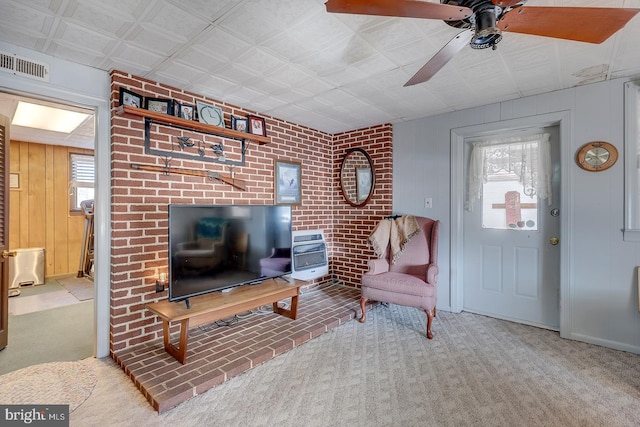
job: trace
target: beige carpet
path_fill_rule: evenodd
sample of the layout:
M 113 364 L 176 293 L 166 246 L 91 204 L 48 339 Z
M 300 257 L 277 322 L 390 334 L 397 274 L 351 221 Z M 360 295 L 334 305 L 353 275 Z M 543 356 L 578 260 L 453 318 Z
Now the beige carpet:
M 233 426 L 479 426 L 640 426 L 640 356 L 559 338 L 558 333 L 467 313 L 457 314 L 439 312 L 433 327 L 436 338 L 428 340 L 424 337 L 425 315 L 419 310 L 392 305 L 371 310 L 366 324 L 351 321 L 200 395 L 162 414 L 157 414 L 120 368 L 110 359 L 90 360 L 99 380 L 92 394 L 70 417 L 71 426 Z
M 91 365 L 92 359 L 82 361 L 60 362 L 45 363 L 28 367 L 0 376 L 0 403 L 5 404 L 68 404 L 71 413 L 89 397 L 95 386 L 97 378 Z
M 94 298 L 94 286 L 93 281 L 88 278 L 84 277 L 79 278 L 75 277 L 70 277 L 66 278 L 61 278 L 57 280 L 60 284 L 79 300 L 82 301 L 88 300 Z

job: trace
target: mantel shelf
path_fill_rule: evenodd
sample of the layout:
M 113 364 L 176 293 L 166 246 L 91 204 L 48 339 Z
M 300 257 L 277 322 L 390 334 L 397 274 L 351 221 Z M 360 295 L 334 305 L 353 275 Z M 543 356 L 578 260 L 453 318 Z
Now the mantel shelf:
M 235 130 L 206 124 L 191 120 L 151 111 L 145 109 L 128 106 L 119 106 L 116 110 L 116 114 L 128 114 L 145 118 L 158 122 L 202 132 L 217 135 L 223 137 L 239 140 L 247 140 L 255 142 L 261 145 L 270 143 L 270 138 L 264 136 L 252 134 Z

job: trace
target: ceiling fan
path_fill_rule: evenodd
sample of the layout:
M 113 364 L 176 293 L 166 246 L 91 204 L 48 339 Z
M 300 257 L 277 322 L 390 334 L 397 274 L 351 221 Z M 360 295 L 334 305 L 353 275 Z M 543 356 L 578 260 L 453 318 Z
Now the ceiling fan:
M 628 8 L 564 7 L 530 7 L 524 6 L 527 0 L 440 0 L 440 4 L 414 0 L 328 0 L 325 5 L 328 12 L 399 17 L 403 17 L 444 20 L 450 26 L 465 29 L 452 39 L 425 64 L 404 86 L 410 86 L 427 81 L 451 60 L 467 43 L 474 49 L 496 48 L 501 39 L 504 31 L 600 44 L 627 24 L 640 10 Z

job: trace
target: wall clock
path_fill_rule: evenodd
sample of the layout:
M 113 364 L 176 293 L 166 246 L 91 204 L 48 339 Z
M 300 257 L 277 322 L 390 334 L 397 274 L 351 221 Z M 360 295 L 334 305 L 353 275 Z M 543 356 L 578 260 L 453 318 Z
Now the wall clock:
M 196 103 L 199 122 L 207 124 L 222 127 L 224 127 L 224 122 L 223 113 L 221 108 L 198 101 Z
M 618 151 L 612 144 L 601 141 L 594 141 L 586 144 L 581 147 L 576 156 L 576 163 L 583 169 L 592 172 L 604 171 L 614 165 L 618 158 Z

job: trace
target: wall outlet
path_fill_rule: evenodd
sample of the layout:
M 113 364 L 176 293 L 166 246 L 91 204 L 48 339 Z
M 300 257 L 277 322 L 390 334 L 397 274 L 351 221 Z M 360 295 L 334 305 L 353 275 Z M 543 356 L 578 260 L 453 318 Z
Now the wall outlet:
M 425 198 L 424 205 L 425 208 L 432 208 L 432 198 Z

